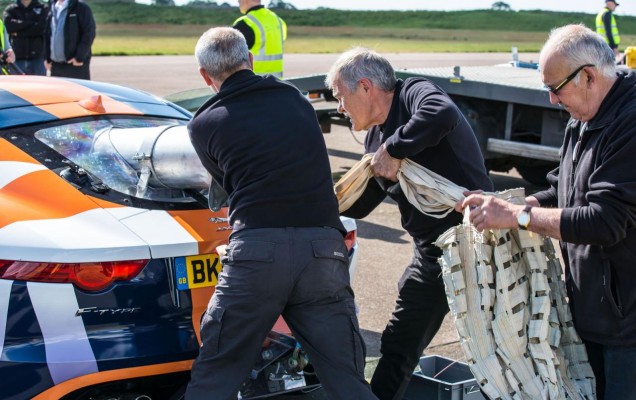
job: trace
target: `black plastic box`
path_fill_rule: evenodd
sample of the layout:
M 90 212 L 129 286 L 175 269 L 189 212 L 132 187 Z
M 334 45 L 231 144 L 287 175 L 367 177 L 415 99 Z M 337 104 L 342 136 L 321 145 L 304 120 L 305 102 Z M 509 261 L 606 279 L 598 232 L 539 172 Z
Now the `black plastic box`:
M 402 400 L 479 400 L 486 399 L 482 394 L 479 386 L 473 376 L 467 364 L 443 357 L 434 355 L 422 357 L 419 362 L 419 369 L 413 373 L 411 381 Z

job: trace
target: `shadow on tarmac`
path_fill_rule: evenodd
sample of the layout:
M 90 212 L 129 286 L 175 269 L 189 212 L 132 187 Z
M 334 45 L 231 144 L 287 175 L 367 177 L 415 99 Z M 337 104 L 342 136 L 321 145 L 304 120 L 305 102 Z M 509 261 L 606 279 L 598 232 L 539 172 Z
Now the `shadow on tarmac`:
M 392 243 L 410 243 L 410 240 L 406 240 L 401 237 L 404 235 L 404 230 L 400 229 L 396 229 L 389 227 L 364 220 L 356 220 L 358 228 L 358 234 L 361 238 L 383 240 L 381 241 Z

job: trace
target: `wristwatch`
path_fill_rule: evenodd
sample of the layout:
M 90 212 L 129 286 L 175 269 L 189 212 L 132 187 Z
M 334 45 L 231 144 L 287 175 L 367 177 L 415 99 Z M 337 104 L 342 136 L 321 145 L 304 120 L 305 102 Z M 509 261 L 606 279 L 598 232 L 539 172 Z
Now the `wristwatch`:
M 531 218 L 530 217 L 530 210 L 532 209 L 532 205 L 526 205 L 524 209 L 518 214 L 517 219 L 519 229 L 526 230 L 530 223 Z

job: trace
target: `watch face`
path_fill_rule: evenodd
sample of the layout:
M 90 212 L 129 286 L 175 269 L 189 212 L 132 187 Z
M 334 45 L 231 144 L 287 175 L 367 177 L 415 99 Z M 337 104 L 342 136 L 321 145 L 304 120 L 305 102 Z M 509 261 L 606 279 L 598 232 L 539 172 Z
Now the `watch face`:
M 527 227 L 530 221 L 530 217 L 529 213 L 528 213 L 524 211 L 525 212 L 523 212 L 519 214 L 517 219 L 520 226 Z

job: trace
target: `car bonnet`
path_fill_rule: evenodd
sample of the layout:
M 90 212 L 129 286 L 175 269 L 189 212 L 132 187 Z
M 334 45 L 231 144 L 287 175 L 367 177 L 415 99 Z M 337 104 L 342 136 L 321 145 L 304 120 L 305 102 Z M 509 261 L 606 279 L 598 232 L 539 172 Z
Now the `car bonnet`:
M 102 114 L 158 116 L 188 120 L 192 115 L 182 108 L 150 94 L 136 90 L 112 84 L 76 79 L 67 79 L 36 76 L 0 76 L 0 129 L 29 124 Z

